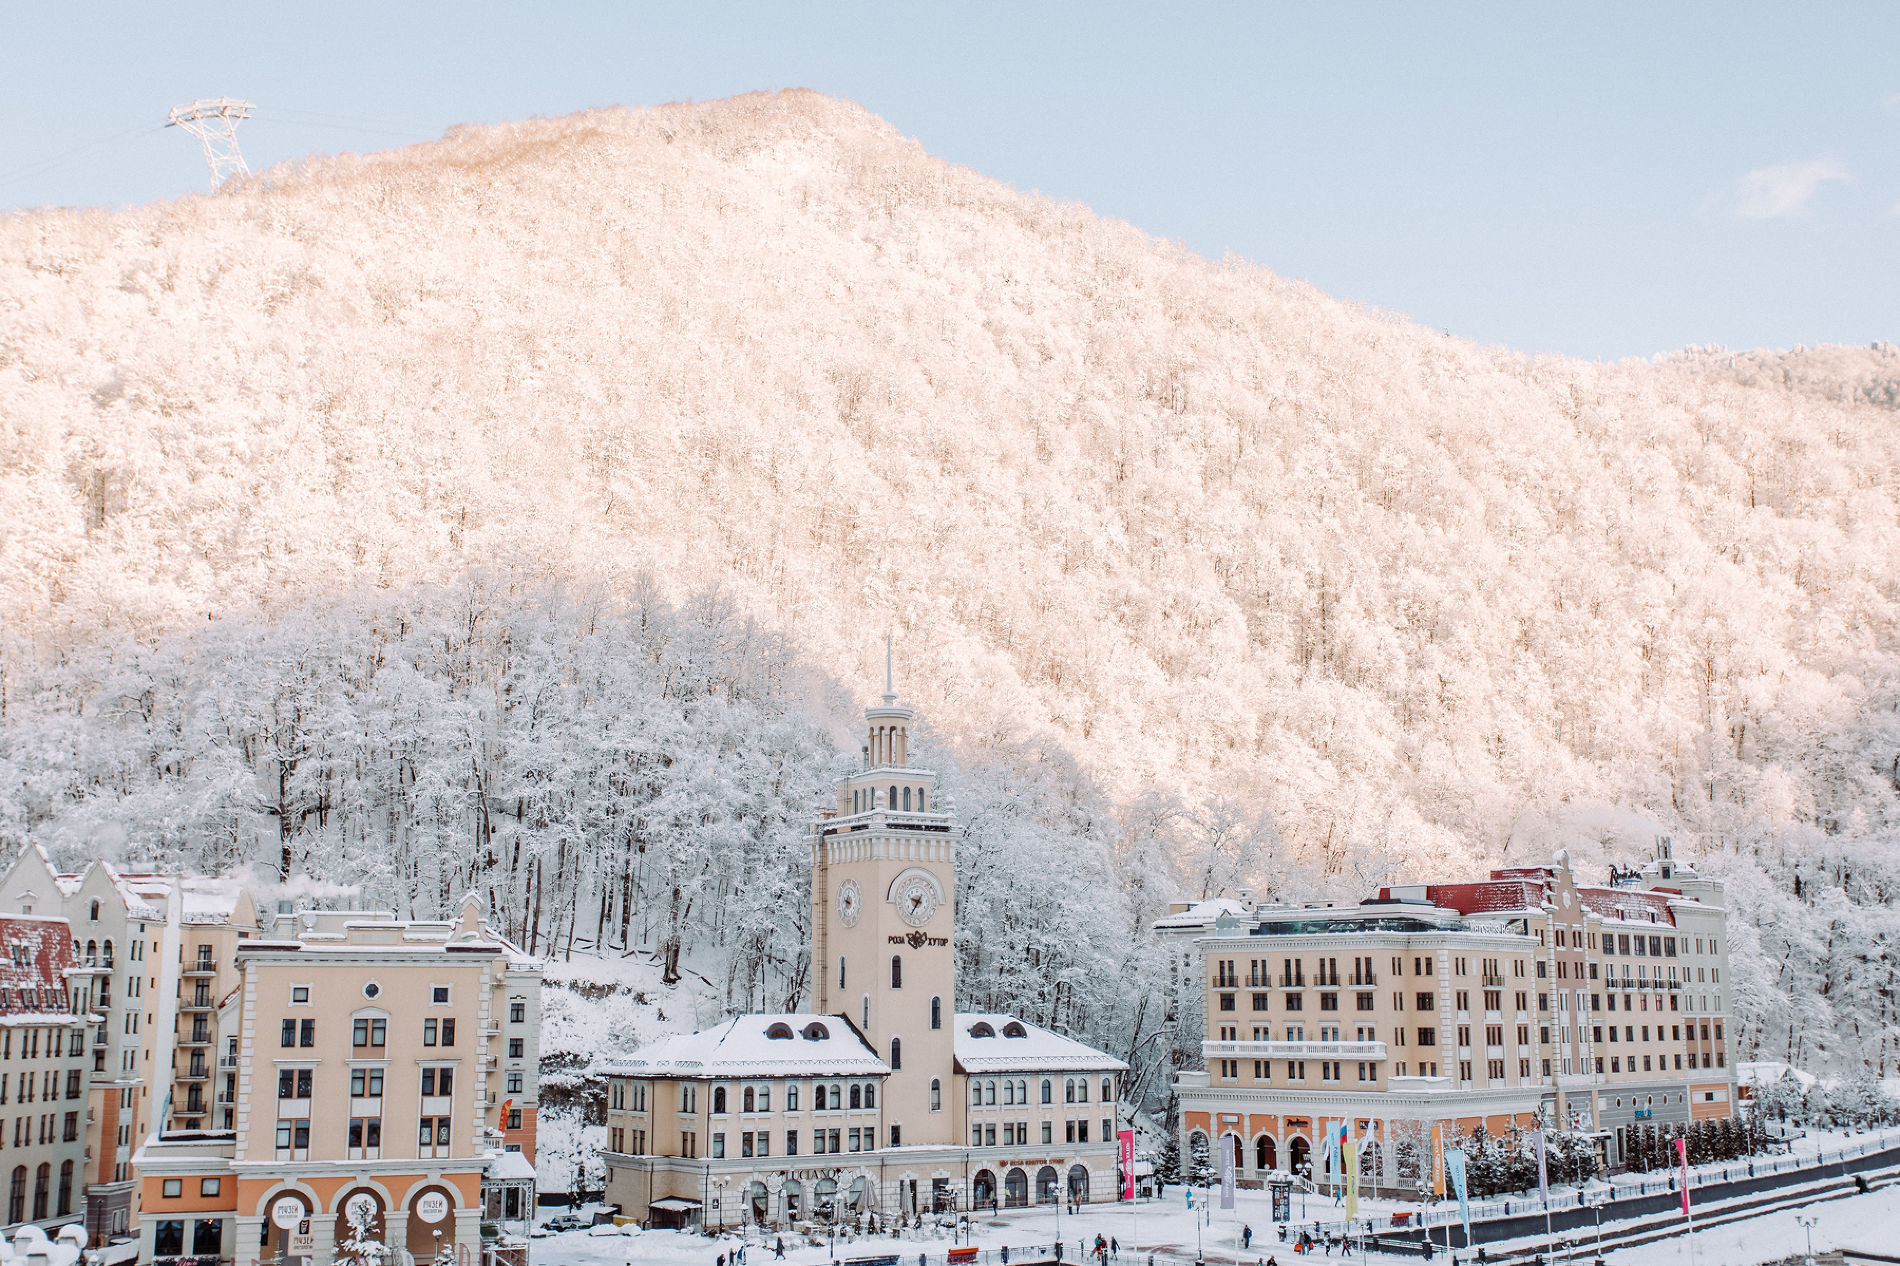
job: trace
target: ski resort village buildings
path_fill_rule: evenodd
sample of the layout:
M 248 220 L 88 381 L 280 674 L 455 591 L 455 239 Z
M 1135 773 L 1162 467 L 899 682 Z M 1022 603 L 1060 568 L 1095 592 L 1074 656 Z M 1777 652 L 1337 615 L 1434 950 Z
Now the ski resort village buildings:
M 811 827 L 811 946 L 816 1003 L 810 1013 L 742 1015 L 711 1030 L 675 1037 L 608 1068 L 607 1198 L 626 1215 L 658 1223 L 820 1220 L 868 1211 L 894 1216 L 932 1210 L 1112 1198 L 1117 1191 L 1117 1105 L 1125 1064 L 1087 1046 L 1011 1016 L 954 1012 L 955 820 L 930 771 L 908 765 L 908 729 L 915 713 L 887 690 L 881 705 L 870 708 L 862 769 L 839 781 L 836 800 Z
M 1178 1075 L 1182 1136 L 1189 1148 L 1232 1137 L 1243 1182 L 1278 1169 L 1319 1171 L 1327 1122 L 1347 1122 L 1372 1150 L 1371 1172 L 1378 1185 L 1413 1191 L 1435 1126 L 1447 1141 L 1459 1131 L 1531 1126 L 1540 1112 L 1555 1126 L 1594 1135 L 1609 1167 L 1623 1164 L 1629 1127 L 1731 1115 L 1736 1079 L 1727 1044 L 1728 970 L 1722 886 L 1675 860 L 1665 839 L 1654 862 L 1600 887 L 1577 885 L 1565 855 L 1550 866 L 1497 869 L 1484 882 L 1385 888 L 1359 904 L 1266 905 L 1221 900 L 1179 910 L 1156 926 L 1177 942 L 1177 961 L 1204 1014 L 1203 1070 Z
M 482 923 L 472 897 L 451 921 L 404 921 L 379 913 L 312 910 L 286 899 L 263 911 L 235 881 L 127 872 L 97 861 L 81 874 L 58 873 L 42 851 L 28 847 L 0 883 L 0 935 L 9 958 L 0 971 L 0 1183 L 12 1178 L 6 1224 L 64 1225 L 83 1217 L 92 1243 L 135 1231 L 141 1261 L 222 1260 L 244 1265 L 294 1254 L 322 1266 L 348 1238 L 376 1239 L 425 1259 L 439 1247 L 479 1255 L 482 1218 L 526 1216 L 532 1200 L 540 1030 L 540 966 Z

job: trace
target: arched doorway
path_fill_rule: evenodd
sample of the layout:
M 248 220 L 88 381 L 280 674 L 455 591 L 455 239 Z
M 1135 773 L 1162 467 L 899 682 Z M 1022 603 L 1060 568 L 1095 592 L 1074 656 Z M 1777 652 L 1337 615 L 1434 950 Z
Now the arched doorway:
M 1308 1162 L 1310 1151 L 1310 1145 L 1304 1137 L 1296 1136 L 1289 1142 L 1289 1169 L 1296 1174 L 1301 1174 Z
M 849 1211 L 854 1214 L 861 1214 L 865 1210 L 867 1202 L 868 1184 L 866 1177 L 859 1175 L 852 1180 L 848 1190 L 848 1203 Z
M 432 1260 L 439 1244 L 453 1242 L 455 1233 L 454 1211 L 457 1206 L 454 1190 L 440 1185 L 430 1185 L 413 1194 L 409 1200 L 409 1213 L 404 1247 L 419 1261 Z
M 1085 1166 L 1078 1164 L 1071 1167 L 1068 1173 L 1068 1187 L 1070 1199 L 1076 1203 L 1086 1203 L 1090 1197 L 1090 1183 L 1089 1172 Z
M 1038 1172 L 1036 1180 L 1037 1203 L 1042 1204 L 1055 1203 L 1059 1197 L 1058 1173 L 1053 1166 L 1045 1165 Z
M 1019 1167 L 1013 1167 L 1007 1171 L 1005 1178 L 1005 1206 L 1014 1208 L 1028 1205 L 1028 1180 L 1025 1171 Z
M 768 1221 L 770 1209 L 770 1194 L 764 1183 L 754 1180 L 747 1189 L 747 1205 L 752 1221 L 761 1225 Z
M 803 1216 L 803 1186 L 798 1180 L 788 1179 L 783 1185 L 781 1192 L 783 1215 L 787 1221 L 794 1221 Z
M 814 1185 L 813 1198 L 813 1217 L 827 1221 L 836 1221 L 840 1212 L 837 1201 L 837 1181 L 833 1178 L 828 1176 L 819 1179 Z
M 996 1181 L 993 1172 L 987 1169 L 977 1171 L 973 1181 L 973 1207 L 981 1208 L 994 1206 L 996 1198 Z
M 307 1197 L 297 1191 L 279 1191 L 266 1199 L 259 1208 L 266 1220 L 266 1228 L 269 1239 L 268 1249 L 273 1250 L 280 1260 L 288 1260 L 291 1235 L 302 1221 L 310 1216 L 315 1207 Z
M 383 1200 L 374 1190 L 359 1188 L 346 1195 L 336 1206 L 335 1243 L 338 1249 L 350 1241 L 386 1244 L 385 1209 Z M 338 1260 L 345 1260 L 344 1254 L 339 1251 L 336 1255 Z
M 1270 1135 L 1262 1135 L 1255 1142 L 1255 1168 L 1261 1172 L 1270 1172 L 1276 1167 L 1277 1151 L 1275 1140 Z

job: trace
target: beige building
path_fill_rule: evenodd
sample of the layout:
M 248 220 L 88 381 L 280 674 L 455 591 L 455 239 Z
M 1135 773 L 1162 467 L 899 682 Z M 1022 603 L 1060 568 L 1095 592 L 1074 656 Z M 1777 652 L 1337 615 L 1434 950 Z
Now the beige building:
M 532 1166 L 536 1127 L 540 966 L 483 923 L 472 897 L 453 921 L 407 921 L 361 912 L 274 909 L 255 932 L 232 925 L 228 938 L 204 931 L 167 970 L 176 974 L 184 1024 L 158 1027 L 178 1038 L 151 1056 L 157 1066 L 187 1069 L 182 1085 L 195 1085 L 198 1054 L 215 1051 L 216 1125 L 192 1126 L 177 1106 L 138 1152 L 141 1260 L 218 1255 L 245 1266 L 292 1251 L 291 1237 L 308 1225 L 313 1266 L 333 1261 L 337 1246 L 358 1233 L 421 1258 L 443 1246 L 478 1255 L 490 1172 Z M 197 1024 L 198 981 L 210 981 L 211 1014 L 202 1031 Z
M 1380 1186 L 1414 1192 L 1435 1126 L 1444 1133 L 1531 1125 L 1541 1112 L 1557 1128 L 1584 1132 L 1599 1141 L 1606 1164 L 1621 1166 L 1630 1126 L 1730 1115 L 1736 1096 L 1726 1043 L 1727 965 L 1721 886 L 1675 861 L 1664 839 L 1657 860 L 1602 887 L 1578 886 L 1564 856 L 1553 866 L 1495 870 L 1484 883 L 1389 887 L 1356 906 L 1331 903 L 1238 909 L 1229 901 L 1178 911 L 1157 926 L 1195 970 L 1203 993 L 1204 1069 L 1177 1078 L 1185 1143 L 1195 1149 L 1229 1136 L 1238 1140 L 1243 1181 L 1256 1181 L 1268 1171 L 1316 1166 L 1327 1122 L 1351 1121 L 1356 1136 L 1375 1140 L 1367 1172 Z
M 811 837 L 813 1012 L 740 1016 L 713 1030 L 675 1037 L 609 1069 L 607 1197 L 627 1215 L 656 1222 L 777 1223 L 1054 1201 L 1065 1192 L 1085 1201 L 1117 1195 L 1116 1110 L 1125 1064 L 1087 1046 L 1009 1016 L 955 1013 L 954 901 L 957 829 L 954 815 L 939 801 L 933 772 L 908 764 L 908 727 L 915 715 L 887 687 L 882 704 L 868 709 L 863 768 L 839 781 L 836 800 L 813 825 Z

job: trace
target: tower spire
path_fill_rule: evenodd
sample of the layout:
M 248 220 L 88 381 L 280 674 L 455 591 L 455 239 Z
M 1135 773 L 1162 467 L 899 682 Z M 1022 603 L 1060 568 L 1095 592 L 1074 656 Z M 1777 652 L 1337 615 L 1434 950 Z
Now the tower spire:
M 897 698 L 893 685 L 892 658 L 892 635 L 887 631 L 886 638 L 886 684 L 883 696 L 883 702 L 888 706 L 895 703 Z

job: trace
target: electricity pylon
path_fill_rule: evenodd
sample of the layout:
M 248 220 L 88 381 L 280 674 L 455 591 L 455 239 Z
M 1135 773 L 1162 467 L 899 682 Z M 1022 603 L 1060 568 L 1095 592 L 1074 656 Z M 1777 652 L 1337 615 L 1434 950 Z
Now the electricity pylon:
M 240 152 L 235 134 L 236 124 L 249 116 L 253 107 L 249 101 L 221 97 L 217 99 L 202 99 L 185 106 L 174 107 L 169 113 L 167 126 L 178 126 L 200 139 L 209 171 L 211 188 L 214 193 L 224 181 L 234 175 L 249 175 L 249 170 Z

